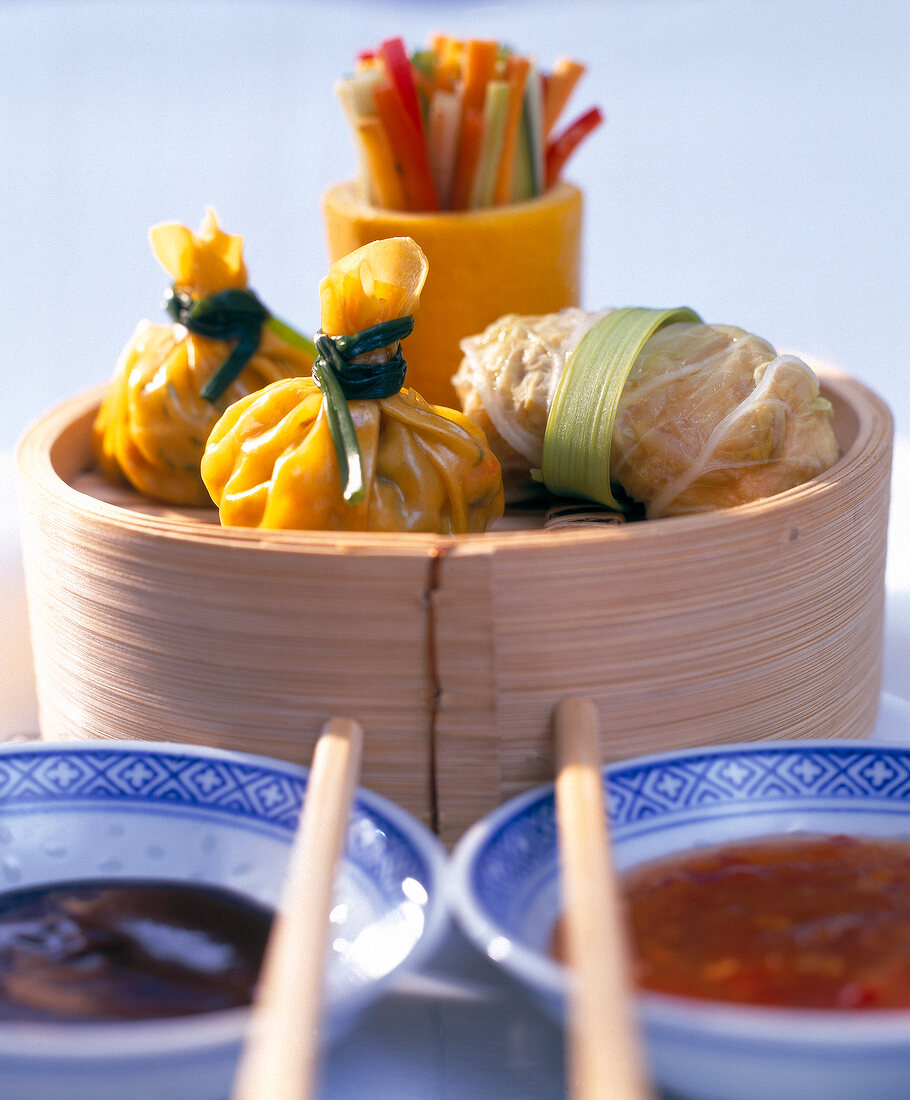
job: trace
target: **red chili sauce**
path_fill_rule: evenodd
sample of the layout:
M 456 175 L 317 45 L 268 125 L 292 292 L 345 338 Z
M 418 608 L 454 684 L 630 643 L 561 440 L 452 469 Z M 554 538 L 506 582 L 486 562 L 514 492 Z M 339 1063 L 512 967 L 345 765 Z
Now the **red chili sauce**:
M 910 1008 L 910 841 L 885 839 L 803 835 L 770 838 L 703 849 L 634 868 L 621 877 L 633 951 L 637 985 L 646 990 L 703 999 L 761 1005 L 832 1009 Z M 554 939 L 554 954 L 561 958 L 558 929 Z
M 187 883 L 140 880 L 92 880 L 56 884 L 0 894 L 0 1020 L 27 1020 L 48 1022 L 158 1018 L 191 1015 L 250 1004 L 273 917 L 273 911 L 229 890 Z

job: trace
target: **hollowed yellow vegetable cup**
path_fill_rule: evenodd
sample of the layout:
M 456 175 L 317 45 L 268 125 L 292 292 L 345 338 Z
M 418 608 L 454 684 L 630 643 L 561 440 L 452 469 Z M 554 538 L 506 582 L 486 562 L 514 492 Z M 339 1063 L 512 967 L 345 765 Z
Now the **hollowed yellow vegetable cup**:
M 429 270 L 413 332 L 402 345 L 408 365 L 407 382 L 430 402 L 458 408 L 458 400 L 450 381 L 461 360 L 460 339 L 481 331 L 504 313 L 539 314 L 579 304 L 582 208 L 581 190 L 562 181 L 544 195 L 527 202 L 464 212 L 414 213 L 375 208 L 361 199 L 357 183 L 335 185 L 324 197 L 324 213 L 331 263 L 372 240 L 409 235 L 421 246 L 429 262 Z

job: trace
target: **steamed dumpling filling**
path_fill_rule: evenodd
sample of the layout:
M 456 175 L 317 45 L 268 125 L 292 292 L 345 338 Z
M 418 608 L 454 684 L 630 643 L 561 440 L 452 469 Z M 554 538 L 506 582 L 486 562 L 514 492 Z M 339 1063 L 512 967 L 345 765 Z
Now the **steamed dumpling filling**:
M 610 447 L 610 469 L 613 482 L 651 518 L 727 507 L 776 494 L 817 476 L 838 459 L 830 403 L 820 395 L 816 374 L 795 356 L 778 356 L 768 342 L 733 326 L 680 323 L 666 325 L 650 337 L 635 361 L 621 395 Z M 586 331 L 610 311 L 589 312 L 571 309 L 536 317 L 505 316 L 482 332 L 461 342 L 464 358 L 453 380 L 466 414 L 481 425 L 501 462 L 508 496 L 512 501 L 540 490 L 530 472 L 541 467 L 547 418 L 565 365 Z

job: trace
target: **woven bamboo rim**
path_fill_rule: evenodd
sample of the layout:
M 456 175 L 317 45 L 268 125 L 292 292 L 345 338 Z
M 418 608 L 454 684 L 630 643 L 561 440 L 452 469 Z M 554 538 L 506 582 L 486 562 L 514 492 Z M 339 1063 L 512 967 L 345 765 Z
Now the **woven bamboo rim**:
M 91 472 L 89 430 L 102 390 L 71 400 L 34 425 L 20 446 L 24 553 L 42 731 L 44 738 L 165 738 L 259 752 L 307 762 L 324 721 L 333 713 L 348 713 L 367 729 L 362 780 L 434 825 L 447 843 L 504 798 L 553 775 L 550 716 L 555 702 L 567 694 L 588 694 L 599 707 L 603 759 L 738 739 L 866 736 L 874 725 L 880 688 L 884 582 L 892 427 L 888 406 L 854 379 L 824 371 L 823 390 L 835 406 L 835 428 L 844 456 L 819 478 L 775 497 L 724 511 L 636 524 L 522 529 L 522 516 L 483 536 L 345 534 L 222 529 L 213 510 L 178 510 L 153 504 Z

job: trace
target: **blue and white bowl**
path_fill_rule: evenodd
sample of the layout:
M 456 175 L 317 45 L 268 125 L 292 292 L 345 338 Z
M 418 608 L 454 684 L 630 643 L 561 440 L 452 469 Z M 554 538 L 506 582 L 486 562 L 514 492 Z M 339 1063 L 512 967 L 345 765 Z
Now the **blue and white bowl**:
M 268 758 L 192 746 L 139 742 L 0 745 L 0 891 L 65 880 L 120 877 L 190 881 L 224 887 L 275 907 L 279 901 L 288 853 L 306 786 L 307 769 Z M 445 854 L 436 839 L 403 809 L 362 788 L 357 793 L 347 833 L 347 850 L 336 887 L 331 954 L 327 970 L 325 1039 L 334 1039 L 408 967 L 416 966 L 440 943 L 446 920 L 441 885 Z M 60 1024 L 0 1022 L 0 1095 L 6 1100 L 119 1100 L 129 1096 L 150 1100 L 227 1100 L 249 1009 L 233 1009 L 198 1016 L 137 1022 Z
M 604 768 L 615 860 L 618 870 L 694 847 L 771 834 L 810 832 L 910 838 L 910 750 L 861 742 L 800 742 L 747 743 L 649 756 Z M 646 993 L 637 998 L 652 1076 L 663 1087 L 699 1100 L 905 1100 L 910 1094 L 910 1011 L 828 1011 L 767 1008 L 717 1003 Z M 565 970 L 548 956 L 548 945 L 560 905 L 554 790 L 550 784 L 510 801 L 469 830 L 457 845 L 449 867 L 448 892 L 457 922 L 476 946 L 527 988 L 544 1009 L 563 1020 Z

